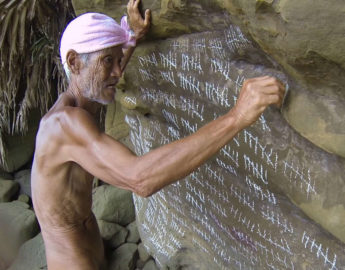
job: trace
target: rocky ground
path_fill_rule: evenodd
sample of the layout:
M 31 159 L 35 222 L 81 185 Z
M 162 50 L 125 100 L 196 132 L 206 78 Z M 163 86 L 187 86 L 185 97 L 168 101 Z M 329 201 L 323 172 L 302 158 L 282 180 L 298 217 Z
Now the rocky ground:
M 12 175 L 4 173 L 0 174 L 0 270 L 31 270 L 46 269 L 46 262 L 43 242 L 38 223 L 32 207 L 30 184 L 30 170 L 26 169 Z M 144 245 L 140 239 L 135 220 L 135 212 L 131 192 L 123 190 L 107 185 L 100 185 L 95 180 L 95 187 L 93 193 L 93 211 L 97 219 L 102 237 L 104 241 L 105 249 L 109 264 L 109 270 L 153 270 L 158 269 L 152 257 L 148 254 Z

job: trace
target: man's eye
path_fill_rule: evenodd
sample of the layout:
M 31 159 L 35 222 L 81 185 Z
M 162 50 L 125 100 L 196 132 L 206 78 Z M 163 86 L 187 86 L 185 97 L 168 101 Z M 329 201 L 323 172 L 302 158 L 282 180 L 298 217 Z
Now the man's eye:
M 113 63 L 113 58 L 109 56 L 104 58 L 105 63 L 109 65 Z

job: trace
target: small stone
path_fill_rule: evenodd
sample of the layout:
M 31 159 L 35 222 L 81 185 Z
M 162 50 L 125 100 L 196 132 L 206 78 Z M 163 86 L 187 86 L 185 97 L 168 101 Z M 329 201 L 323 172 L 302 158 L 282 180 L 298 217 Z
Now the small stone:
M 15 195 L 19 188 L 19 184 L 15 182 L 12 180 L 4 180 L 0 179 L 0 202 L 10 202 L 14 195 Z
M 131 223 L 125 228 L 127 228 L 129 232 L 126 242 L 131 243 L 138 243 L 140 240 L 140 236 L 137 227 L 136 223 L 135 221 Z
M 47 266 L 45 253 L 45 249 L 41 233 L 37 235 L 37 236 L 23 244 L 20 249 L 17 257 L 8 270 L 15 270 L 42 269 L 47 269 Z
M 111 247 L 112 248 L 116 248 L 125 243 L 126 238 L 128 234 L 128 230 L 125 228 L 117 224 L 108 222 L 102 220 L 98 220 L 98 225 L 100 230 L 101 236 L 104 240 L 107 246 Z
M 95 215 L 97 219 L 125 226 L 134 221 L 135 219 L 135 211 L 132 196 L 132 192 L 114 187 L 109 185 L 103 185 L 98 187 L 93 190 L 93 201 L 92 210 Z
M 149 260 L 145 265 L 143 269 L 144 270 L 159 270 L 156 264 L 153 260 Z
M 136 264 L 137 269 L 142 269 L 144 266 L 146 262 L 145 262 L 140 259 L 139 259 Z
M 0 262 L 6 265 L 5 270 L 16 257 L 20 247 L 24 243 L 35 236 L 39 231 L 39 226 L 37 220 L 33 211 L 29 209 L 29 205 L 25 203 L 18 201 L 12 201 L 14 202 L 0 203 L 0 240 Z M 26 268 L 29 269 L 34 269 L 32 268 Z
M 14 180 L 14 176 L 13 178 L 12 174 L 6 172 L 1 170 L 0 168 L 0 178 L 6 180 Z
M 137 245 L 132 243 L 125 243 L 114 251 L 111 257 L 111 261 L 110 265 L 109 270 L 134 270 L 136 265 L 136 262 L 138 258 L 138 254 Z
M 20 189 L 19 193 L 21 194 L 25 194 L 29 196 L 31 199 L 31 170 L 27 169 L 29 170 L 22 170 L 15 174 L 15 182 L 19 183 L 20 187 Z
M 23 202 L 27 204 L 29 204 L 30 200 L 30 197 L 29 196 L 25 194 L 21 194 L 21 196 L 20 194 L 17 200 L 21 202 Z
M 145 262 L 148 261 L 151 256 L 150 255 L 147 251 L 147 250 L 143 243 L 140 243 L 138 246 L 139 257 L 141 261 Z

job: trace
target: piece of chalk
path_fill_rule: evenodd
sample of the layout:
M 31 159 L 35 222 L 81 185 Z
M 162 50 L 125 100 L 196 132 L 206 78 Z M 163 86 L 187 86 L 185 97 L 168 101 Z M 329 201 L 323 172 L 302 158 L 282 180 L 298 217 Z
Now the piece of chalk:
M 285 85 L 285 91 L 282 103 L 280 110 L 281 112 L 284 106 L 286 97 L 289 90 L 289 86 L 287 82 Z

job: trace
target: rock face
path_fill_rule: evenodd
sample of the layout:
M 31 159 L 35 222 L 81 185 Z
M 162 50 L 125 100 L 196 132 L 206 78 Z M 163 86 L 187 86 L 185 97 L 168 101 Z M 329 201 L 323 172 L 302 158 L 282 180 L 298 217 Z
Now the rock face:
M 345 245 L 344 222 L 345 218 L 343 189 L 345 184 L 343 159 L 325 152 L 302 137 L 289 126 L 278 109 L 272 107 L 268 109 L 254 125 L 240 133 L 213 158 L 184 180 L 166 188 L 148 199 L 136 197 L 135 201 L 142 238 L 161 265 L 176 266 L 183 265 L 188 269 L 229 269 L 230 265 L 235 269 L 265 269 L 270 266 L 280 269 L 299 269 L 306 265 L 313 270 L 321 265 L 326 269 L 334 267 L 340 268 L 345 262 Z M 242 34 L 239 29 L 234 26 L 221 32 L 212 32 L 183 36 L 160 43 L 158 48 L 154 43 L 141 46 L 127 73 L 137 74 L 138 85 L 129 95 L 136 97 L 137 108 L 145 107 L 149 114 L 142 115 L 133 110 L 127 113 L 126 120 L 131 129 L 130 138 L 137 154 L 142 155 L 154 148 L 190 134 L 208 122 L 225 113 L 233 107 L 243 80 L 263 74 L 273 75 L 290 85 L 290 78 L 273 68 Z M 323 250 L 324 257 L 316 254 L 319 248 Z M 329 235 L 327 231 L 331 232 L 335 237 Z
M 269 107 L 254 125 L 241 132 L 215 156 L 186 178 L 166 188 L 147 199 L 134 197 L 138 227 L 142 240 L 161 267 L 167 266 L 176 269 L 345 269 L 345 173 L 345 139 L 343 74 L 344 70 L 344 22 L 334 22 L 344 11 L 344 6 L 339 0 L 327 5 L 320 1 L 240 1 L 220 1 L 144 0 L 144 7 L 153 10 L 151 41 L 142 44 L 136 51 L 125 75 L 124 91 L 118 91 L 116 106 L 121 106 L 125 121 L 130 128 L 129 135 L 120 139 L 139 155 L 170 142 L 187 136 L 233 107 L 244 79 L 264 75 L 272 75 L 281 79 L 290 88 L 282 110 Z M 77 11 L 102 11 L 118 18 L 122 15 L 125 5 L 115 1 L 111 3 L 90 2 L 74 1 Z M 120 122 L 118 116 L 108 115 L 107 129 L 116 134 L 116 128 L 108 124 Z M 112 107 L 112 112 L 118 112 L 118 107 Z M 162 37 L 171 39 L 157 40 Z M 117 134 L 124 134 L 122 129 Z
M 342 33 L 345 29 L 345 21 L 339 20 L 345 11 L 344 4 L 340 1 L 325 2 L 321 0 L 312 1 L 280 0 L 275 1 L 269 0 L 219 1 L 220 5 L 224 6 L 233 16 L 237 23 L 243 26 L 260 47 L 283 66 L 286 71 L 303 85 L 303 92 L 301 87 L 291 89 L 292 98 L 286 110 L 286 119 L 298 132 L 320 147 L 330 152 L 345 156 L 345 121 L 342 116 L 345 110 L 344 103 L 345 99 L 344 82 L 345 69 L 344 45 L 345 37 Z
M 344 90 L 345 60 L 343 52 L 345 48 L 344 36 L 345 22 L 341 19 L 345 11 L 343 2 L 339 0 L 334 0 L 327 2 L 320 0 L 313 1 L 267 0 L 232 0 L 228 1 L 216 0 L 205 1 L 189 0 L 144 0 L 142 9 L 150 8 L 152 12 L 152 28 L 149 35 L 150 39 L 166 38 L 194 32 L 211 31 L 228 27 L 230 22 L 235 23 L 272 58 L 284 68 L 287 73 L 299 82 L 299 86 L 290 88 L 292 98 L 284 110 L 286 119 L 298 132 L 315 144 L 329 152 L 345 157 L 345 121 L 343 117 L 345 110 L 344 105 L 345 97 Z M 117 19 L 125 13 L 127 2 L 113 1 L 107 2 L 95 1 L 72 0 L 77 14 L 89 11 L 96 11 L 105 13 Z

